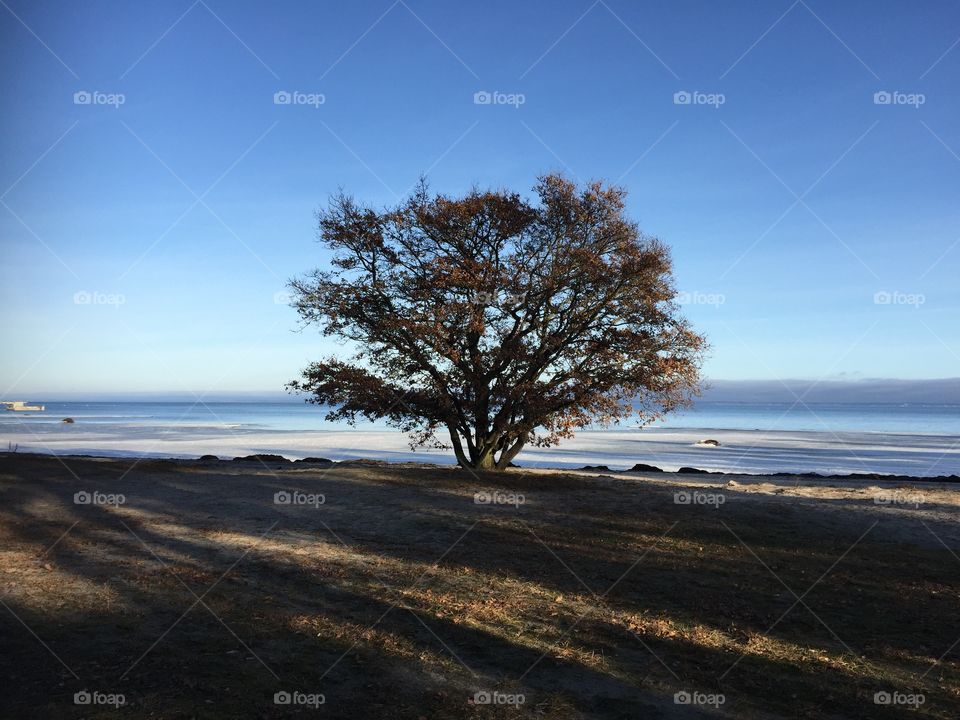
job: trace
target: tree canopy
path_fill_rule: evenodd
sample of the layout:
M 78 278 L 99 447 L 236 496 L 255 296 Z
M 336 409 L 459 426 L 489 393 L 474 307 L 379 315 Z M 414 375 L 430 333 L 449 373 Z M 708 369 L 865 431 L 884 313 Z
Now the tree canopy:
M 452 448 L 462 467 L 504 470 L 525 445 L 550 446 L 591 424 L 606 425 L 634 416 L 644 424 L 689 401 L 696 391 L 705 342 L 679 313 L 668 248 L 659 240 L 643 233 L 625 214 L 625 190 L 596 181 L 582 188 L 559 175 L 545 175 L 535 185 L 535 202 L 514 192 L 473 190 L 458 199 L 433 193 L 424 182 L 398 207 L 376 212 L 341 192 L 318 214 L 319 238 L 333 253 L 329 266 L 292 281 L 293 303 L 305 325 L 318 325 L 325 335 L 351 341 L 352 357 L 331 357 L 311 363 L 289 387 L 309 394 L 309 401 L 329 407 L 328 420 L 384 419 L 411 435 L 411 445 Z

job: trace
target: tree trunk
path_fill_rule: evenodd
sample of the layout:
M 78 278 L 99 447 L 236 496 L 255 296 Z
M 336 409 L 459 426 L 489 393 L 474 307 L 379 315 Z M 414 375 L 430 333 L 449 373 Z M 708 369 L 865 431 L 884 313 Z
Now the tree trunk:
M 501 444 L 502 433 L 498 432 L 488 432 L 477 429 L 476 431 L 477 437 L 483 437 L 482 442 L 477 443 L 470 449 L 471 465 L 475 469 L 491 470 L 496 468 L 496 453 Z
M 448 430 L 450 435 L 453 447 L 458 464 L 462 467 L 468 467 L 470 463 L 463 449 L 459 434 L 455 427 L 451 426 L 448 426 Z
M 495 442 L 492 435 L 488 435 L 484 443 L 478 447 L 468 439 L 466 451 L 459 431 L 456 427 L 451 425 L 448 429 L 456 458 L 459 465 L 464 468 L 488 471 L 502 471 L 509 467 L 511 462 L 523 448 L 526 442 L 526 438 L 517 438 L 511 446 L 508 438 L 500 434 Z
M 493 470 L 498 469 L 492 453 L 487 453 L 478 458 L 473 464 L 472 467 L 479 470 Z
M 525 444 L 525 439 L 522 437 L 516 440 L 513 445 L 505 448 L 501 454 L 496 466 L 496 470 L 506 470 L 512 461 L 522 449 Z

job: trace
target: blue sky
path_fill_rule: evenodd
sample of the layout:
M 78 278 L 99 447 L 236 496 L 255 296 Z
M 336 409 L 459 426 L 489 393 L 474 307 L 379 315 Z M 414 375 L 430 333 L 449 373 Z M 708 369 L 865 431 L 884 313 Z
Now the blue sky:
M 560 169 L 575 179 L 607 178 L 628 188 L 630 215 L 673 247 L 676 274 L 687 314 L 713 344 L 705 375 L 725 379 L 935 377 L 960 376 L 960 85 L 960 6 L 955 2 L 606 2 L 446 3 L 418 0 L 399 2 L 65 2 L 6 0 L 0 10 L 0 91 L 5 102 L 0 137 L 0 240 L 3 250 L 0 376 L 5 394 L 43 397 L 68 392 L 279 390 L 308 360 L 338 349 L 311 331 L 296 333 L 296 315 L 277 298 L 288 278 L 325 263 L 326 254 L 315 242 L 314 212 L 339 187 L 376 206 L 394 203 L 425 171 L 436 190 L 456 194 L 476 184 L 528 190 L 539 173 Z M 322 104 L 274 104 L 275 93 L 284 91 L 324 97 Z M 524 102 L 476 104 L 475 93 L 496 91 Z

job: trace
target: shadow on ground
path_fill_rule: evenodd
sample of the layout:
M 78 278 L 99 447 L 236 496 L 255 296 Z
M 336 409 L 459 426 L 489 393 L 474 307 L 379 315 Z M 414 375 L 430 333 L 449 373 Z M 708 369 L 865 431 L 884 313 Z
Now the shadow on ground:
M 3 629 L 0 668 L 7 690 L 0 698 L 5 717 L 116 717 L 107 705 L 74 705 L 75 692 L 121 693 L 137 717 L 288 717 L 313 712 L 329 717 L 441 718 L 900 717 L 950 718 L 960 716 L 960 625 L 956 620 L 960 571 L 952 506 L 889 516 L 857 501 L 794 501 L 722 487 L 700 490 L 725 496 L 722 505 L 674 503 L 683 476 L 664 483 L 521 472 L 480 476 L 454 469 L 383 466 L 294 467 L 290 465 L 112 460 L 7 455 L 0 457 Z M 877 692 L 924 695 L 920 707 L 875 704 Z M 78 492 L 124 495 L 123 504 L 74 504 Z M 322 707 L 274 704 L 276 692 L 299 693 L 298 702 L 323 695 Z M 478 691 L 508 702 L 522 694 L 523 704 L 474 704 Z M 308 504 L 275 504 L 275 494 L 284 491 Z M 479 491 L 500 502 L 475 503 Z

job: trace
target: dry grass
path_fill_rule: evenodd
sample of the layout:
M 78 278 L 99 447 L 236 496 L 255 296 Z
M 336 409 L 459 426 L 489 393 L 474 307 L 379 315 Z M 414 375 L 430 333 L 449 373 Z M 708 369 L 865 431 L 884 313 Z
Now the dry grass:
M 464 471 L 426 467 L 360 465 L 319 468 L 256 464 L 112 461 L 4 455 L 0 461 L 0 554 L 2 562 L 4 716 L 115 717 L 113 709 L 73 705 L 73 693 L 84 689 L 123 694 L 136 717 L 284 717 L 318 712 L 328 717 L 444 718 L 727 717 L 960 717 L 959 603 L 958 489 L 921 484 L 901 490 L 923 498 L 917 506 L 875 506 L 873 488 L 821 484 L 806 478 L 776 482 L 672 476 L 620 477 L 524 472 L 478 478 Z M 324 694 L 320 711 L 272 703 L 277 690 Z M 724 494 L 721 507 L 674 504 L 677 488 Z M 274 492 L 295 490 L 326 495 L 320 507 L 273 504 Z M 126 495 L 120 506 L 75 505 L 72 495 L 83 490 Z M 918 708 L 875 705 L 877 691 L 924 694 Z M 519 707 L 473 704 L 474 693 L 485 690 L 525 696 Z M 481 490 L 523 494 L 520 506 L 474 504 L 473 494 Z M 685 691 L 725 697 L 718 708 L 674 704 L 674 694 Z

